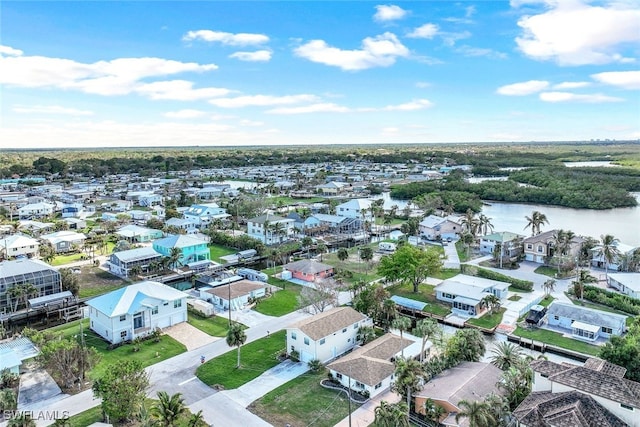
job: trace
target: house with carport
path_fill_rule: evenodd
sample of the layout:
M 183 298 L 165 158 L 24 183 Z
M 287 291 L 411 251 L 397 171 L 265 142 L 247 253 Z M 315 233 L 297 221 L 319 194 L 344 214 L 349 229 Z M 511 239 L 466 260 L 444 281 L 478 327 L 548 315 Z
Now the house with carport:
M 323 363 L 330 361 L 352 349 L 357 345 L 356 339 L 359 328 L 363 326 L 372 326 L 372 320 L 350 307 L 336 307 L 302 320 L 286 328 L 287 334 L 287 352 L 289 356 L 293 352 L 297 352 L 301 361 L 307 363 L 312 360 L 316 359 Z
M 124 287 L 101 296 L 92 299 L 86 302 L 89 309 L 90 329 L 112 344 L 149 336 L 154 330 L 166 328 L 187 321 L 187 294 L 171 287 L 158 282 L 144 281 Z

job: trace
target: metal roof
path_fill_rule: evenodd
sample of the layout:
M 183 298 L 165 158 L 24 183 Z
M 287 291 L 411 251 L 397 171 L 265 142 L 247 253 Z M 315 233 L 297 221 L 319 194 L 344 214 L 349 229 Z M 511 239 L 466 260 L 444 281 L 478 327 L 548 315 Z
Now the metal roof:
M 411 309 L 418 310 L 422 311 L 428 304 L 424 302 L 411 299 L 395 295 L 393 295 L 390 299 L 394 301 L 397 305 Z

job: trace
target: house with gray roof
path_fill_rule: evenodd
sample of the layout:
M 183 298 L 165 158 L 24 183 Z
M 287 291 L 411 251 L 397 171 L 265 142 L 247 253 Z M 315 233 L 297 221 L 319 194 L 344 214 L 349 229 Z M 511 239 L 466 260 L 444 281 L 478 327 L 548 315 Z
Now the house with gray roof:
M 373 212 L 371 211 L 372 201 L 368 199 L 353 199 L 335 206 L 335 215 L 345 217 L 359 219 L 363 221 L 373 221 Z
M 602 311 L 574 304 L 557 301 L 553 301 L 548 307 L 546 316 L 548 326 L 555 328 L 559 328 L 566 331 L 574 338 L 593 342 L 601 338 L 607 339 L 614 335 L 619 336 L 624 333 L 626 326 L 626 320 L 627 316 Z
M 86 303 L 89 308 L 90 329 L 111 343 L 115 344 L 151 334 L 156 329 L 163 329 L 187 321 L 187 307 L 186 302 L 187 294 L 171 287 L 157 282 L 145 281 L 130 285 L 90 300 Z
M 429 215 L 419 223 L 419 234 L 424 239 L 433 241 L 436 240 L 449 238 L 454 239 L 461 232 L 462 227 L 457 218 L 451 216 L 443 217 L 435 215 Z
M 305 259 L 289 263 L 283 266 L 283 270 L 290 272 L 293 278 L 313 283 L 317 280 L 321 280 L 330 277 L 334 274 L 334 267 L 311 259 Z
M 480 239 L 480 253 L 487 254 L 492 254 L 497 246 L 502 248 L 502 255 L 510 258 L 515 257 L 522 253 L 522 245 L 521 243 L 525 236 L 519 234 L 506 231 L 502 231 L 483 236 Z
M 214 221 L 227 219 L 230 215 L 226 211 L 226 209 L 222 208 L 216 203 L 205 203 L 201 204 L 196 204 L 192 205 L 186 210 L 183 213 L 184 218 L 192 221 L 199 227 L 206 227 Z
M 296 350 L 301 361 L 306 363 L 312 360 L 317 359 L 325 363 L 352 349 L 356 346 L 356 338 L 358 330 L 361 326 L 372 326 L 372 320 L 350 307 L 337 307 L 317 314 L 287 327 L 287 355 Z
M 49 242 L 57 253 L 64 253 L 76 250 L 82 247 L 86 239 L 86 234 L 76 232 L 69 230 L 62 230 L 59 231 L 43 235 L 40 238 Z
M 266 214 L 248 220 L 247 229 L 247 234 L 251 237 L 259 240 L 267 245 L 278 244 L 289 240 L 293 234 L 293 229 L 294 219 L 281 217 L 281 216 L 270 214 Z
M 590 396 L 600 405 L 631 427 L 640 427 L 640 383 L 625 379 L 626 369 L 598 358 L 590 358 L 581 366 L 565 362 L 559 363 L 543 360 L 532 361 L 530 365 L 534 372 L 532 392 L 548 392 L 555 394 L 573 391 L 577 391 Z M 598 426 L 607 424 L 591 423 L 587 424 L 561 424 L 564 425 L 581 425 Z
M 393 360 L 404 353 L 404 357 L 414 357 L 420 352 L 420 345 L 411 340 L 388 333 L 360 347 L 356 348 L 350 353 L 330 363 L 327 367 L 335 380 L 345 387 L 373 397 L 388 389 L 391 385 L 394 375 L 395 367 Z M 413 351 L 408 350 L 413 346 Z
M 155 239 L 162 238 L 165 234 L 160 230 L 158 230 L 133 224 L 129 224 L 122 227 L 114 233 L 122 239 L 126 240 L 133 243 L 135 242 L 139 243 L 151 241 Z
M 481 302 L 483 298 L 489 295 L 494 295 L 500 299 L 505 299 L 508 293 L 509 283 L 467 275 L 460 274 L 444 281 L 435 287 L 436 299 L 450 304 L 454 313 L 463 317 L 476 316 L 481 310 Z
M 135 267 L 139 267 L 142 274 L 148 271 L 152 262 L 160 262 L 163 258 L 161 254 L 156 251 L 151 247 L 142 247 L 139 248 L 116 252 L 111 254 L 107 263 L 110 272 L 116 275 L 124 277 L 129 277 L 130 270 Z
M 0 262 L 0 311 L 4 310 L 11 311 L 15 306 L 15 299 L 10 297 L 10 289 L 22 284 L 31 283 L 36 289 L 39 294 L 32 296 L 42 296 L 55 294 L 61 292 L 62 288 L 60 273 L 54 268 L 42 261 L 35 259 L 20 259 L 16 260 Z
M 609 286 L 632 298 L 640 299 L 640 273 L 609 273 L 607 279 Z

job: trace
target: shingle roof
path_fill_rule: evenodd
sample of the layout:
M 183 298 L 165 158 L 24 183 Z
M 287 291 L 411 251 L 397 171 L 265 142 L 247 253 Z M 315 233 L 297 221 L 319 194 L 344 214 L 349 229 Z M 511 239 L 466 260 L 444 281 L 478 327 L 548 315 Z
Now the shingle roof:
M 627 425 L 588 395 L 575 391 L 555 393 L 546 391 L 542 392 L 534 392 L 527 396 L 513 412 L 513 416 L 521 423 L 529 427 L 546 427 L 551 425 L 561 427 L 588 427 L 592 426 L 605 427 L 623 427 Z
M 157 282 L 149 281 L 145 281 L 130 285 L 101 296 L 92 299 L 86 302 L 86 304 L 104 314 L 108 317 L 112 317 L 127 314 L 133 314 L 139 311 L 143 307 L 152 307 L 166 301 L 173 301 L 187 297 L 187 294 L 171 287 Z
M 436 376 L 423 386 L 422 390 L 415 394 L 416 396 L 425 397 L 433 399 L 445 400 L 457 406 L 461 400 L 466 400 L 471 401 L 480 400 L 492 392 L 498 394 L 503 394 L 502 390 L 495 385 L 500 379 L 502 374 L 501 370 L 492 364 L 477 362 L 464 362 L 454 367 L 446 370 Z
M 233 299 L 244 296 L 255 290 L 261 289 L 266 287 L 266 284 L 264 282 L 260 282 L 247 280 L 240 280 L 230 283 L 231 299 Z M 224 286 L 218 286 L 214 288 L 206 290 L 206 292 L 217 296 L 220 298 L 227 300 L 229 299 L 229 285 Z
M 288 329 L 298 329 L 315 341 L 320 339 L 351 325 L 355 323 L 366 319 L 366 316 L 350 307 L 337 307 L 320 313 L 291 325 Z
M 296 271 L 301 272 L 305 274 L 315 274 L 333 269 L 333 266 L 315 261 L 316 260 L 300 260 L 284 265 L 283 268 L 289 271 Z
M 611 327 L 616 329 L 625 324 L 627 316 L 602 311 L 590 308 L 562 302 L 558 301 L 554 301 L 548 306 L 547 315 L 550 316 L 555 316 L 566 317 L 574 320 L 593 325 Z

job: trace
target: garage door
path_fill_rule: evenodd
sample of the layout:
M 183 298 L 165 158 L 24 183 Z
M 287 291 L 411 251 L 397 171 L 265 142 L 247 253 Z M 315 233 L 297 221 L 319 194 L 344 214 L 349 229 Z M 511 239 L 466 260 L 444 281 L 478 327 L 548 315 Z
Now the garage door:
M 183 313 L 179 313 L 172 316 L 171 321 L 171 325 L 175 325 L 186 321 L 185 316 L 187 316 Z
M 300 359 L 302 362 L 307 363 L 313 359 L 313 355 L 311 353 L 304 351 L 302 351 Z

